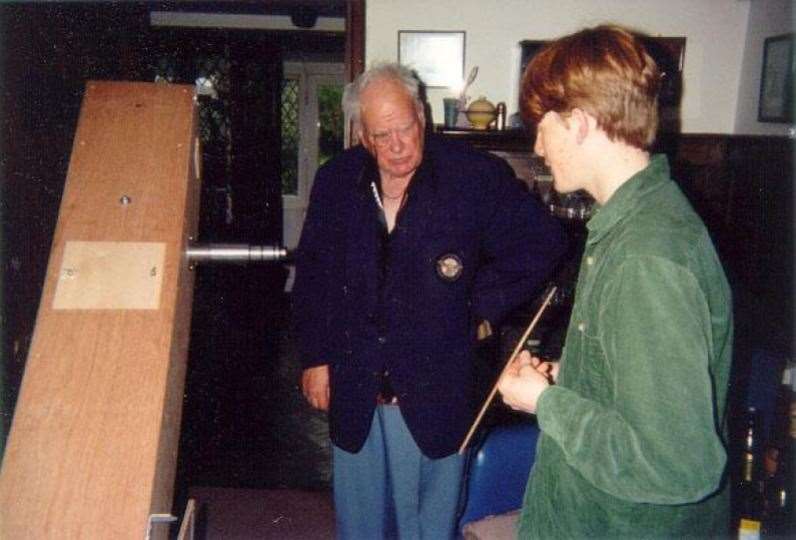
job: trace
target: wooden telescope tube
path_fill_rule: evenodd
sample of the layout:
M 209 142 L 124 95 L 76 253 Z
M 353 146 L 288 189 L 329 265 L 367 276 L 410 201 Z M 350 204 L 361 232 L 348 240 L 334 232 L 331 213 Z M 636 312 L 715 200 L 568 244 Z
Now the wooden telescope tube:
M 150 515 L 171 513 L 186 364 L 194 278 L 185 255 L 188 239 L 196 235 L 199 188 L 200 150 L 196 134 L 196 103 L 192 86 L 142 83 L 89 82 L 84 96 L 31 345 L 0 473 L 0 538 L 116 538 L 167 537 L 167 525 L 150 525 Z

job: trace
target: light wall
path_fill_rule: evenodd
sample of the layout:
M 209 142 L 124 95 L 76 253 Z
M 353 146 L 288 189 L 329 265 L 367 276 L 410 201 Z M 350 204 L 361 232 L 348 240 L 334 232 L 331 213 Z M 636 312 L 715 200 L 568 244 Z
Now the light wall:
M 788 133 L 789 125 L 781 123 L 760 123 L 757 118 L 764 46 L 765 38 L 792 32 L 794 27 L 794 17 L 793 0 L 753 0 L 751 5 L 742 72 L 743 76 L 740 83 L 735 132 L 745 134 L 783 135 Z
M 682 131 L 693 133 L 734 133 L 738 95 L 750 7 L 748 0 L 418 0 L 367 0 L 366 17 L 366 62 L 397 60 L 397 30 L 466 30 L 465 76 L 473 66 L 479 66 L 479 74 L 467 94 L 473 99 L 483 95 L 493 102 L 506 102 L 509 114 L 517 111 L 517 90 L 519 74 L 519 42 L 524 39 L 549 39 L 604 22 L 618 23 L 652 35 L 686 37 L 684 72 L 684 93 L 682 105 Z M 430 89 L 428 95 L 435 122 L 442 122 L 442 98 L 453 94 L 447 89 Z

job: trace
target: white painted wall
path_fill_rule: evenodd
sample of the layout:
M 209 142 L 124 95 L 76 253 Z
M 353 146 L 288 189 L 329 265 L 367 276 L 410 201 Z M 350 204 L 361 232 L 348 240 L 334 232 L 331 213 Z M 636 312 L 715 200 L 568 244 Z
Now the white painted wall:
M 786 135 L 790 126 L 782 123 L 762 123 L 757 121 L 764 46 L 765 38 L 792 32 L 794 27 L 794 0 L 752 0 L 751 5 L 745 50 L 743 60 L 735 128 L 735 133 L 746 134 Z
M 468 93 L 474 99 L 483 94 L 494 103 L 506 101 L 509 114 L 516 112 L 519 63 L 519 41 L 526 39 L 551 39 L 585 27 L 607 22 L 618 23 L 652 35 L 687 37 L 684 70 L 684 93 L 682 105 L 682 131 L 692 133 L 733 133 L 750 8 L 750 0 L 366 0 L 366 62 L 397 60 L 397 30 L 466 30 L 465 76 L 473 65 L 479 66 L 479 75 Z M 442 122 L 442 97 L 453 95 L 451 91 L 431 89 L 429 95 L 435 122 Z

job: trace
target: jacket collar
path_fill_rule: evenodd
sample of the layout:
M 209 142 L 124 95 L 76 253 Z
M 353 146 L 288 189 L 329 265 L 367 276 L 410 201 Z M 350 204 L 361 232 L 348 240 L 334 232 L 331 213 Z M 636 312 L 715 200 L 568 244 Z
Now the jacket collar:
M 634 214 L 638 206 L 639 201 L 651 192 L 658 189 L 670 181 L 670 171 L 668 161 L 665 155 L 660 154 L 652 156 L 648 166 L 634 175 L 620 186 L 605 204 L 596 208 L 596 212 L 586 225 L 589 232 L 587 243 L 592 244 L 599 242 L 605 235 L 628 216 Z

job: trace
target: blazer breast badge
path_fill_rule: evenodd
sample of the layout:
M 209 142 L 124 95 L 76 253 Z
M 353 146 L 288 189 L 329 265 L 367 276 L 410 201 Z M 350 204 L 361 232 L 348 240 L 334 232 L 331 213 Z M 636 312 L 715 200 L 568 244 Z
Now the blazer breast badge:
M 436 270 L 439 277 L 447 281 L 455 281 L 459 279 L 463 270 L 463 264 L 460 258 L 456 254 L 448 253 L 437 258 L 436 265 Z

